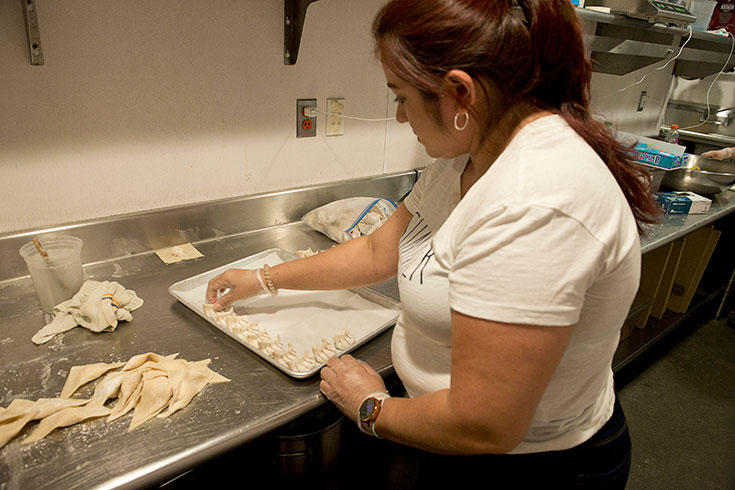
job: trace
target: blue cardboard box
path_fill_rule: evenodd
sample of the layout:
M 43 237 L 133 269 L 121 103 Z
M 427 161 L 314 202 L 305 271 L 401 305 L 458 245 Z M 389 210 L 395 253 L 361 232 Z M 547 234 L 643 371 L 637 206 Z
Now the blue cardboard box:
M 684 164 L 682 157 L 677 155 L 648 147 L 645 143 L 638 143 L 633 150 L 633 156 L 636 161 L 644 163 L 669 170 L 672 170 L 683 166 Z
M 711 205 L 711 200 L 692 192 L 685 192 L 662 192 L 656 194 L 656 200 L 666 214 L 700 214 L 707 213 Z

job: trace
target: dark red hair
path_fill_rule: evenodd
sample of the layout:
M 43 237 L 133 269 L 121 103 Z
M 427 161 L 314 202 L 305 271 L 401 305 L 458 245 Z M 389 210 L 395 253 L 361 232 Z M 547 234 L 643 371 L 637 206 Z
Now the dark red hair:
M 494 94 L 484 114 L 479 114 L 466 107 L 486 131 L 498 117 L 522 103 L 558 114 L 591 146 L 606 164 L 621 188 L 638 223 L 655 221 L 659 213 L 649 188 L 650 175 L 627 162 L 630 149 L 617 142 L 605 125 L 591 116 L 589 109 L 589 89 L 592 70 L 590 61 L 585 54 L 580 25 L 570 0 L 520 0 L 512 4 L 510 0 L 392 0 L 381 9 L 373 23 L 373 34 L 376 41 L 376 55 L 392 73 L 419 89 L 429 102 L 447 93 L 445 75 L 452 69 L 463 70 L 479 82 L 487 100 Z

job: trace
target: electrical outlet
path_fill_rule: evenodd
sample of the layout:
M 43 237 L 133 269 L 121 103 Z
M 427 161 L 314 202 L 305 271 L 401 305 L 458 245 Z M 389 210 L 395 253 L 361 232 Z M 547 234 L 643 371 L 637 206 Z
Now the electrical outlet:
M 308 116 L 303 112 L 305 108 L 313 107 L 315 110 L 317 106 L 316 99 L 297 99 L 297 138 L 308 137 L 312 137 L 316 136 L 316 115 Z
M 344 98 L 328 98 L 326 106 L 327 107 L 326 112 L 328 113 L 326 123 L 326 136 L 338 136 L 344 134 L 343 123 L 343 118 L 342 116 L 344 108 L 345 100 Z
M 644 108 L 645 102 L 648 98 L 647 93 L 646 91 L 641 91 L 639 99 L 637 108 L 637 112 L 641 112 Z

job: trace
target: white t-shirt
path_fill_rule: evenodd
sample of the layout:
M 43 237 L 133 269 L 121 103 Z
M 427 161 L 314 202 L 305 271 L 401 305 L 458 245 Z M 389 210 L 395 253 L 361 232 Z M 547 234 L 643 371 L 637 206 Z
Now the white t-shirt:
M 450 308 L 466 315 L 500 322 L 554 326 L 576 325 L 569 344 L 535 412 L 528 434 L 512 454 L 566 449 L 582 443 L 597 432 L 611 416 L 614 402 L 612 359 L 619 340 L 620 330 L 638 288 L 641 253 L 636 223 L 619 186 L 595 151 L 557 115 L 538 119 L 522 128 L 495 162 L 460 201 L 460 178 L 469 156 L 431 162 L 404 203 L 413 217 L 400 239 L 398 281 L 403 311 L 394 330 L 392 345 L 393 365 L 411 397 L 450 388 L 451 332 Z

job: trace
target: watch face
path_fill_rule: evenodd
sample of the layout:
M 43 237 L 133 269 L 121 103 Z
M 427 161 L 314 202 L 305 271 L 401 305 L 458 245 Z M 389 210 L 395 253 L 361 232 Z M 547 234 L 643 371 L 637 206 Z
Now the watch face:
M 362 421 L 368 421 L 370 418 L 376 407 L 376 400 L 373 398 L 367 398 L 363 403 L 360 408 L 359 414 Z

